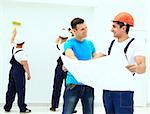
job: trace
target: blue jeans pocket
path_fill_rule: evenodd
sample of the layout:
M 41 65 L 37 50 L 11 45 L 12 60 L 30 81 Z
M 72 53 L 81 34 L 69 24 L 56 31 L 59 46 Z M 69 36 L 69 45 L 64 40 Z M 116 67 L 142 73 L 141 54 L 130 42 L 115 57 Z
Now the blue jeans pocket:
M 120 94 L 120 104 L 122 108 L 132 108 L 133 106 L 133 92 L 131 91 L 127 91 L 129 92 L 124 92 Z
M 71 90 L 77 86 L 74 84 L 70 84 L 66 86 L 66 90 Z

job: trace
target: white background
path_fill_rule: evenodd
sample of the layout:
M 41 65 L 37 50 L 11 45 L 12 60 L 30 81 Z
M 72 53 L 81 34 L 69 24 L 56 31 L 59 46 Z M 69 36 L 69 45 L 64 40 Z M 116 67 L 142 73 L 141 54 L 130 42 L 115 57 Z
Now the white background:
M 112 39 L 112 33 L 110 32 L 111 26 L 111 21 L 116 14 L 121 11 L 126 11 L 130 13 L 134 16 L 135 20 L 135 27 L 131 30 L 130 35 L 144 41 L 148 44 L 150 43 L 150 35 L 149 24 L 147 20 L 150 20 L 149 8 L 147 4 L 150 4 L 148 0 L 143 1 L 139 0 L 91 0 L 75 0 L 31 0 L 13 0 L 0 0 L 0 103 L 5 103 L 5 94 L 7 89 L 8 79 L 8 75 L 10 67 L 9 60 L 11 56 L 11 51 L 9 47 L 10 38 L 12 31 L 12 26 L 11 22 L 14 20 L 22 21 L 22 25 L 19 29 L 19 34 L 22 34 L 26 40 L 25 48 L 28 54 L 29 62 L 31 73 L 32 79 L 29 81 L 27 81 L 26 88 L 26 103 L 50 103 L 53 83 L 54 71 L 56 64 L 57 55 L 54 44 L 58 30 L 63 27 L 69 27 L 71 19 L 75 17 L 83 17 L 88 25 L 89 32 L 88 37 L 95 43 L 97 50 L 101 50 L 105 45 L 108 41 Z M 150 77 L 149 64 L 150 54 L 148 50 L 150 46 L 146 45 L 147 47 L 147 63 L 147 73 L 143 75 L 136 78 L 137 86 L 135 98 L 135 104 L 139 106 L 144 106 L 150 102 L 150 84 Z M 96 100 L 97 103 L 102 103 L 101 98 L 101 94 L 98 101 Z M 63 102 L 62 97 L 61 98 L 61 102 Z M 99 73 L 98 78 L 101 76 Z M 98 96 L 97 94 L 94 95 Z

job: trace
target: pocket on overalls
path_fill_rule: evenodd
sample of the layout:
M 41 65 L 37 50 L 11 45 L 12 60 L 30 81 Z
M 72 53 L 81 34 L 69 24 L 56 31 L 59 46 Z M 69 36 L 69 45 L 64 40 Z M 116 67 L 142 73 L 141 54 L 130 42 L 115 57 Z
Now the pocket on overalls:
M 120 94 L 120 100 L 121 98 L 120 103 L 120 104 L 122 108 L 132 108 L 133 106 L 133 92 L 131 91 L 126 91 L 128 92 L 124 92 Z

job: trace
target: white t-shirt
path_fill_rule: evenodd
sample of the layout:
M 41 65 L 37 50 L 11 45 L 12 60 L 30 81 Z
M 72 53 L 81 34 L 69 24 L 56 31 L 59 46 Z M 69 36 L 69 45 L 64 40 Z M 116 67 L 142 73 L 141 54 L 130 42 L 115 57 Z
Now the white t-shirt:
M 145 49 L 144 42 L 139 41 L 139 40 L 136 39 L 132 41 L 129 46 L 126 53 L 127 57 L 127 60 L 129 64 L 135 64 L 135 59 L 134 61 L 135 56 L 141 55 L 144 56 L 146 55 Z M 113 55 L 111 54 L 115 55 L 114 54 L 117 56 L 119 56 L 119 52 L 118 54 L 119 50 L 122 51 L 124 51 L 124 49 L 130 41 L 132 38 L 129 38 L 123 42 L 121 42 L 121 43 L 116 40 L 115 41 L 113 45 L 112 46 L 110 54 Z M 108 53 L 108 48 L 107 51 Z
M 58 44 L 58 46 L 60 50 L 58 51 L 61 51 L 63 54 L 64 50 L 64 44 L 65 42 L 61 44 Z
M 24 52 L 23 48 L 17 48 L 16 49 L 15 44 L 11 44 L 13 49 L 14 46 L 13 54 L 15 54 L 14 56 L 17 62 L 18 61 L 20 64 L 21 62 L 22 61 L 27 61 L 28 59 L 27 60 L 27 55 L 25 51 Z M 17 51 L 19 50 L 23 50 L 18 52 Z M 17 53 L 16 53 L 16 52 L 17 52 Z
M 134 90 L 134 85 L 135 87 L 134 83 L 135 79 L 134 79 L 136 75 L 134 76 L 133 77 L 132 73 L 127 76 L 123 74 L 120 71 L 119 75 L 115 76 L 112 76 L 115 78 L 109 81 L 109 86 L 105 86 L 107 87 L 103 89 L 114 90 L 114 91 L 117 90 Z M 145 49 L 144 42 L 139 41 L 136 39 L 132 41 L 129 46 L 126 53 L 127 57 L 127 59 L 126 59 L 128 64 L 136 64 L 135 60 L 135 56 L 141 55 L 144 56 L 146 55 Z M 112 46 L 110 54 L 112 56 L 115 58 L 123 56 L 120 54 L 124 54 L 125 59 L 126 57 L 124 52 L 124 48 L 127 46 L 128 42 L 133 38 L 129 38 L 125 41 L 120 43 L 116 39 L 113 45 Z M 115 63 L 118 64 L 123 61 L 118 61 L 115 59 L 113 59 L 117 62 Z M 108 49 L 107 47 L 106 55 L 108 54 L 107 51 L 108 53 Z M 111 77 L 109 78 L 111 79 Z M 112 71 L 113 73 L 113 70 Z
M 57 57 L 56 58 L 60 57 L 60 54 L 62 54 L 64 52 L 64 43 L 61 44 L 58 44 L 58 48 L 57 48 L 57 44 L 54 45 L 56 52 Z M 58 48 L 60 48 L 58 49 Z M 61 49 L 59 50 L 59 49 Z

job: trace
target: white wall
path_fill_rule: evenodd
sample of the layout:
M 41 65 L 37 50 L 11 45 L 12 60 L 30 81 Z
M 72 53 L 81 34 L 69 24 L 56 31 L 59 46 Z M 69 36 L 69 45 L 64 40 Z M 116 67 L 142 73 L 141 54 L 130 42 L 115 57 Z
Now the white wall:
M 148 40 L 147 31 L 147 29 L 145 25 L 147 25 L 147 18 L 143 18 L 146 17 L 147 17 L 148 12 L 147 11 L 147 2 L 143 2 L 139 0 L 132 0 L 134 1 L 126 0 L 122 1 L 118 0 L 113 1 L 107 0 L 102 0 L 98 3 L 102 5 L 95 9 L 95 28 L 97 25 L 97 29 L 93 29 L 95 34 L 94 34 L 97 39 L 95 40 L 100 42 L 96 42 L 97 47 L 104 46 L 105 46 L 104 40 L 105 42 L 109 41 L 112 36 L 112 33 L 110 32 L 111 26 L 111 21 L 116 13 L 120 12 L 121 11 L 127 11 L 131 13 L 134 17 L 135 21 L 135 26 L 130 32 L 130 36 L 142 40 L 140 41 L 144 41 Z M 135 99 L 135 105 L 142 106 L 146 105 L 146 104 L 148 101 L 148 95 L 149 97 L 148 90 L 149 90 L 147 84 L 148 86 L 147 79 L 148 78 L 147 75 L 149 74 L 145 74 L 140 76 L 135 77 L 136 82 Z
M 2 75 L 3 77 L 3 67 L 4 63 L 3 59 L 4 55 L 3 57 L 4 52 L 3 54 L 4 47 L 3 46 L 4 41 L 3 32 L 4 31 L 3 27 L 4 27 L 2 22 L 4 21 L 2 17 L 3 17 L 3 10 L 2 12 L 3 8 L 3 2 L 0 2 L 0 26 L 1 24 L 0 29 L 0 104 L 2 100 L 1 97 L 3 95 L 2 91 L 3 91 L 2 87 L 3 89 L 3 83 L 2 85 L 3 79 Z
M 77 1 L 77 2 L 69 0 L 62 0 L 61 2 L 57 2 L 60 0 L 43 0 L 34 1 L 30 2 L 29 0 L 14 0 L 18 2 L 11 2 L 12 0 L 5 0 L 8 1 L 1 5 L 0 11 L 1 11 L 0 17 L 1 19 L 0 25 L 0 31 L 2 39 L 0 45 L 3 55 L 0 59 L 4 63 L 0 65 L 3 72 L 0 72 L 1 77 L 0 84 L 0 103 L 5 103 L 5 93 L 7 89 L 8 77 L 8 72 L 10 67 L 9 63 L 10 56 L 9 41 L 11 35 L 11 31 L 12 26 L 11 24 L 12 20 L 20 20 L 23 24 L 20 31 L 27 40 L 25 47 L 28 53 L 29 61 L 31 70 L 32 80 L 27 82 L 27 88 L 26 101 L 30 103 L 50 103 L 51 96 L 52 92 L 52 86 L 53 82 L 54 70 L 56 63 L 56 59 L 57 54 L 55 51 L 54 43 L 57 32 L 61 27 L 65 26 L 69 26 L 71 19 L 75 17 L 83 17 L 86 21 L 88 25 L 89 29 L 89 34 L 90 38 L 94 41 L 98 50 L 105 46 L 105 42 L 109 41 L 112 37 L 112 33 L 110 32 L 111 26 L 111 21 L 115 14 L 121 11 L 127 11 L 133 14 L 135 18 L 135 28 L 129 33 L 135 37 L 145 41 L 150 42 L 148 35 L 148 27 L 146 18 L 148 14 L 147 9 L 147 3 L 139 0 L 126 0 L 122 1 L 118 0 L 97 0 L 90 2 L 90 0 L 86 1 Z M 150 103 L 150 98 L 147 97 L 150 96 L 150 84 L 147 84 L 150 82 L 150 78 L 146 79 L 145 78 L 149 73 L 145 76 L 136 78 L 137 89 L 136 92 L 136 105 L 140 106 L 144 106 L 146 103 Z M 96 102 L 102 102 L 100 97 Z M 150 53 L 148 57 L 150 59 Z M 150 16 L 147 17 L 150 18 Z M 62 103 L 62 97 L 61 100 Z
M 148 100 L 147 101 L 150 105 L 150 96 L 149 98 L 150 94 L 150 69 L 149 71 L 150 67 L 150 53 L 149 48 L 150 50 L 150 44 L 149 46 L 150 42 L 150 31 L 149 26 L 150 28 L 150 21 L 149 23 L 150 17 L 150 12 L 149 14 L 150 10 L 150 6 L 149 8 L 150 1 L 148 0 L 147 1 L 146 3 L 148 4 L 146 4 L 147 8 L 146 13 L 147 11 L 147 15 L 144 17 L 142 17 L 147 19 L 146 23 L 147 21 L 146 25 L 147 37 L 147 52 L 148 50 L 147 55 L 147 90 Z
M 4 57 L 3 71 L 1 85 L 2 85 L 0 93 L 2 93 L 0 101 L 5 103 L 5 93 L 7 89 L 8 77 L 8 72 L 10 68 L 9 61 L 11 54 L 10 48 L 8 46 L 12 30 L 12 26 L 11 24 L 12 20 L 17 20 L 22 21 L 23 25 L 20 29 L 20 33 L 26 38 L 27 42 L 25 45 L 25 49 L 27 50 L 31 70 L 31 74 L 32 78 L 31 81 L 27 81 L 27 92 L 26 96 L 27 102 L 34 103 L 38 102 L 45 103 L 50 103 L 50 100 L 52 92 L 52 86 L 53 82 L 54 70 L 56 63 L 56 59 L 57 53 L 56 55 L 54 44 L 57 32 L 62 27 L 67 26 L 70 24 L 70 20 L 75 17 L 83 17 L 87 22 L 91 22 L 93 12 L 93 8 L 89 7 L 81 6 L 52 4 L 48 4 L 44 3 L 41 4 L 37 3 L 31 3 L 11 2 L 5 2 L 3 5 L 3 16 L 2 14 L 4 28 L 3 35 L 4 36 L 3 40 L 3 44 L 2 44 L 4 51 L 3 57 Z M 91 28 L 90 26 L 89 24 L 89 28 Z

